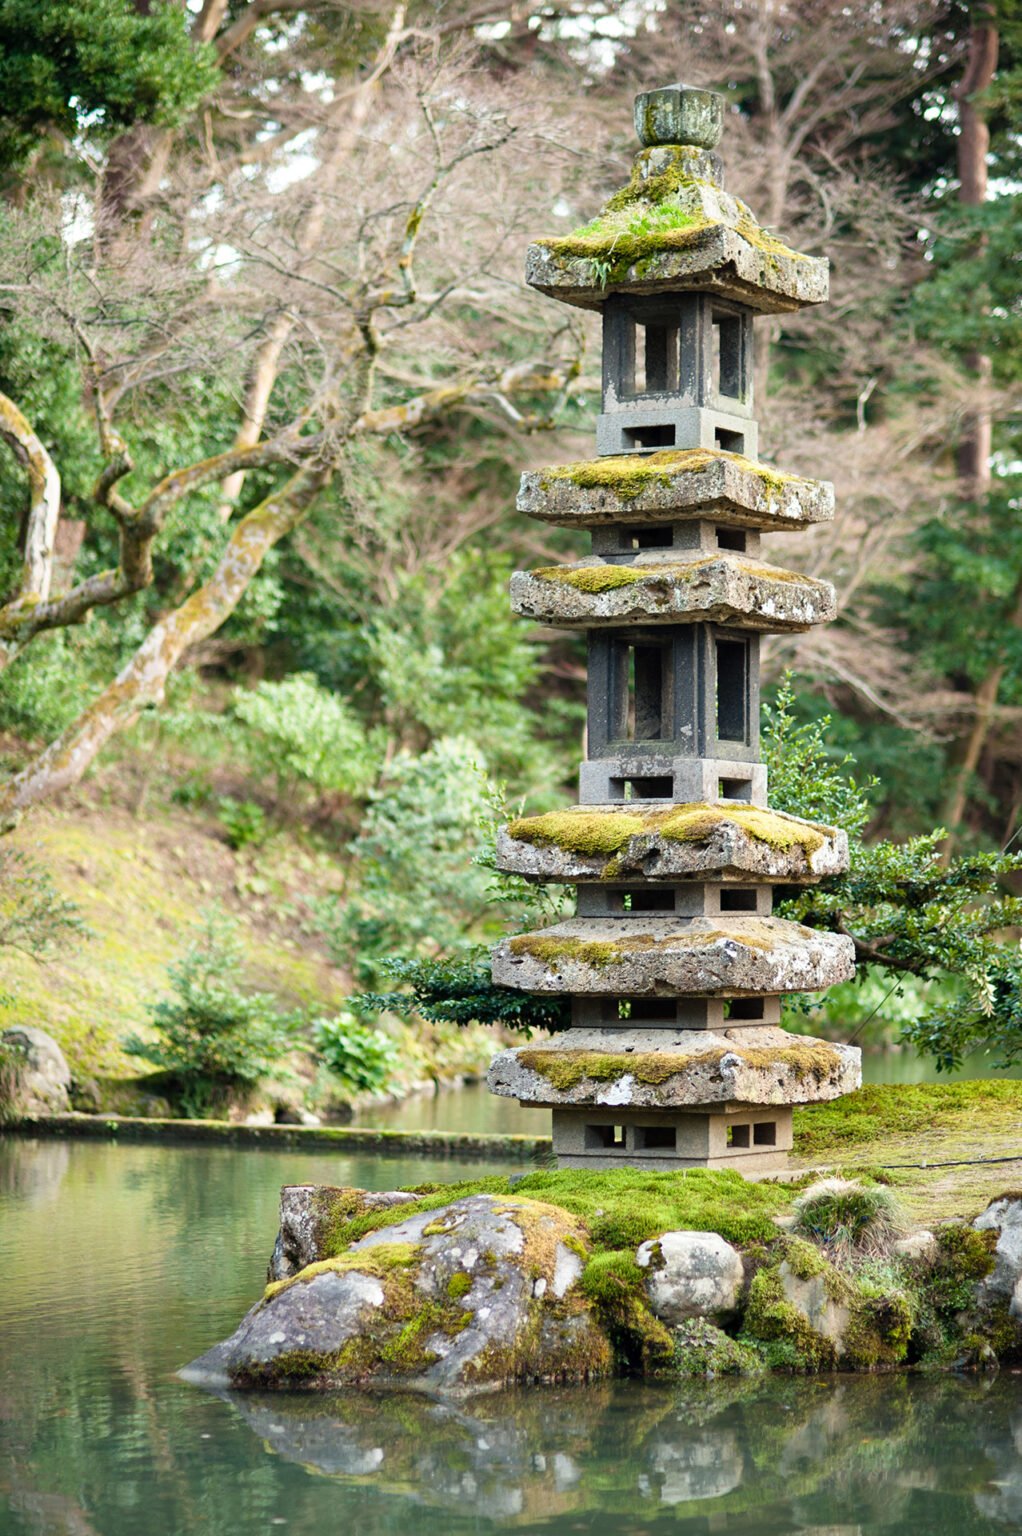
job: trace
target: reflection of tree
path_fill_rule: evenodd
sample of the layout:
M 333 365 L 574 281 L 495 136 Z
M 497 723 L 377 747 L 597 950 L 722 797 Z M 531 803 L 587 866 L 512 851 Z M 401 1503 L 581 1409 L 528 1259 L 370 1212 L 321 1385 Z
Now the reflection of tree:
M 11 1196 L 34 1203 L 44 1203 L 52 1200 L 59 1194 L 69 1163 L 70 1152 L 67 1144 L 59 1141 L 28 1141 L 17 1138 L 0 1139 L 0 1196 Z

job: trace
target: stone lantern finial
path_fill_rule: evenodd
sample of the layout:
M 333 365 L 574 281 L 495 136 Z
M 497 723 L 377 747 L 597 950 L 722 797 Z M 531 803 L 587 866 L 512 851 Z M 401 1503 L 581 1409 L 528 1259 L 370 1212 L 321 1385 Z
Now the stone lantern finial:
M 638 94 L 634 103 L 634 120 L 636 133 L 643 147 L 662 145 L 688 145 L 713 150 L 722 137 L 724 98 L 717 93 L 676 83 Z

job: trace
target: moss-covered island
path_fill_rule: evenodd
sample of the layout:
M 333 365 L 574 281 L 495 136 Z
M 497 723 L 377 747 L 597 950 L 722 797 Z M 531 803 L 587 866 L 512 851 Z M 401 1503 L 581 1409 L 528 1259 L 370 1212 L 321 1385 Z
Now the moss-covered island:
M 985 1369 L 1022 1361 L 1022 1192 L 1022 1165 L 996 1160 L 1022 1123 L 1022 1082 L 979 1082 L 908 1088 L 874 1088 L 797 1111 L 795 1161 L 813 1162 L 785 1180 L 750 1181 L 733 1171 L 548 1170 L 413 1187 L 387 1194 L 314 1186 L 286 1187 L 268 1287 L 233 1337 L 190 1367 L 185 1376 L 223 1386 L 314 1390 L 350 1386 L 464 1394 L 538 1380 L 581 1381 L 617 1373 L 653 1377 L 956 1368 Z

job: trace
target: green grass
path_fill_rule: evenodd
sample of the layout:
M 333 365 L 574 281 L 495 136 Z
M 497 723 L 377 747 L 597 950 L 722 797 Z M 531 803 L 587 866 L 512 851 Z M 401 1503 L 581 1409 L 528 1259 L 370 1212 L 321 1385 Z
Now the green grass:
M 795 1154 L 804 1157 L 820 1158 L 858 1144 L 872 1144 L 877 1162 L 883 1161 L 882 1141 L 897 1141 L 935 1131 L 945 1136 L 974 1129 L 979 1134 L 1016 1128 L 1022 1132 L 1022 1081 L 975 1080 L 942 1084 L 870 1085 L 832 1102 L 795 1109 Z
M 659 1173 L 626 1168 L 606 1171 L 574 1170 L 539 1171 L 521 1176 L 491 1176 L 461 1183 L 414 1187 L 421 1197 L 416 1203 L 350 1217 L 343 1212 L 330 1225 L 329 1247 L 337 1253 L 360 1236 L 404 1220 L 411 1214 L 438 1208 L 454 1200 L 476 1193 L 520 1197 L 560 1207 L 585 1221 L 596 1249 L 602 1251 L 637 1247 L 639 1243 L 671 1229 L 714 1231 L 736 1244 L 772 1239 L 778 1231 L 771 1217 L 789 1208 L 796 1190 L 790 1185 L 748 1182 L 734 1171 L 691 1170 Z

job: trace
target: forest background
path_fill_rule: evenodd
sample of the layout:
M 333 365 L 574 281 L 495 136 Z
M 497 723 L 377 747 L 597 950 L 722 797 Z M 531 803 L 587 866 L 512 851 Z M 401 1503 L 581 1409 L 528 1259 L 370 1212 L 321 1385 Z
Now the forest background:
M 521 624 L 508 611 L 509 571 L 577 554 L 576 541 L 515 513 L 520 470 L 588 455 L 598 402 L 597 320 L 532 295 L 520 275 L 527 239 L 583 224 L 631 172 L 633 93 L 676 78 L 725 93 L 727 184 L 795 248 L 831 259 L 832 301 L 822 309 L 757 322 L 757 412 L 768 462 L 836 483 L 837 523 L 787 541 L 785 562 L 836 584 L 841 616 L 829 629 L 768 641 L 766 679 L 792 672 L 792 699 L 772 715 L 775 782 L 790 806 L 846 819 L 860 849 L 852 883 L 799 910 L 804 920 L 855 928 L 863 982 L 832 993 L 821 1022 L 840 1038 L 908 1035 L 949 1061 L 975 1043 L 1022 1043 L 1016 852 L 1022 802 L 1022 465 L 1018 111 L 1022 12 L 1017 4 L 729 0 L 719 4 L 304 3 L 300 0 L 0 0 L 0 744 L 2 1024 L 40 1024 L 66 1047 L 86 1102 L 115 1102 L 99 1081 L 136 1071 L 122 1051 L 131 1031 L 151 1042 L 168 962 L 186 1015 L 215 1003 L 243 1030 L 270 1010 L 337 1067 L 349 1091 L 479 1066 L 490 1037 L 452 1026 L 457 1007 L 367 1030 L 342 1008 L 352 989 L 383 989 L 394 954 L 441 961 L 457 985 L 523 892 L 492 886 L 484 830 L 502 801 L 543 811 L 572 798 L 584 722 L 584 654 L 578 639 Z

